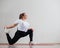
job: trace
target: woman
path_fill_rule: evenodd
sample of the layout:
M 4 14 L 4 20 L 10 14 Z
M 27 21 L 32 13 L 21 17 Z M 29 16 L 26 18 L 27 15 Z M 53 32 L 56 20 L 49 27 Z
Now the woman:
M 28 27 L 30 27 L 30 24 L 26 20 L 27 19 L 27 16 L 26 13 L 22 13 L 19 15 L 19 19 L 16 21 L 14 22 L 14 24 L 11 25 L 5 26 L 6 29 L 10 29 L 10 28 L 13 28 L 17 26 L 17 30 L 13 38 L 11 39 L 11 38 L 8 33 L 6 33 L 7 39 L 10 45 L 12 45 L 17 42 L 22 37 L 24 37 L 26 36 L 29 35 L 30 41 L 29 43 L 31 43 L 33 41 L 33 29 Z M 18 25 L 18 26 L 17 25 Z

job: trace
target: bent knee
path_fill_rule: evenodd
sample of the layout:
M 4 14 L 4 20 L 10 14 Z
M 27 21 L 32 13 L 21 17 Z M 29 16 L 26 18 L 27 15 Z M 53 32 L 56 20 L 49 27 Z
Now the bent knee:
M 33 32 L 33 29 L 28 29 L 28 31 Z

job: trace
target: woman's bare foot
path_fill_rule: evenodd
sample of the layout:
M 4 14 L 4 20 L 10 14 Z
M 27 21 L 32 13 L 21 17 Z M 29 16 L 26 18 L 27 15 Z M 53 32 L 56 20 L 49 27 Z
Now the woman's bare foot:
M 4 32 L 7 33 L 11 32 L 10 31 L 9 29 L 4 28 Z
M 30 40 L 29 45 L 33 45 L 33 42 L 31 41 Z

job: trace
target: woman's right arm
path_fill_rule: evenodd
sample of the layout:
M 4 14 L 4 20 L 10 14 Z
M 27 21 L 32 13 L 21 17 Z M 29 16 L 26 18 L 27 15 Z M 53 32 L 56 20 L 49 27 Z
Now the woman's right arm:
M 13 28 L 19 24 L 17 23 L 13 24 L 3 27 L 7 29 Z

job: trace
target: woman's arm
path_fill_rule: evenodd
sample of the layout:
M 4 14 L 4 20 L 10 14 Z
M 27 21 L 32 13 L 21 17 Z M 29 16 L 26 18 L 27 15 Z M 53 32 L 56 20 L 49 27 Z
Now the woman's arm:
M 6 28 L 8 29 L 13 28 L 19 24 L 17 22 L 16 24 L 13 24 L 3 27 Z

